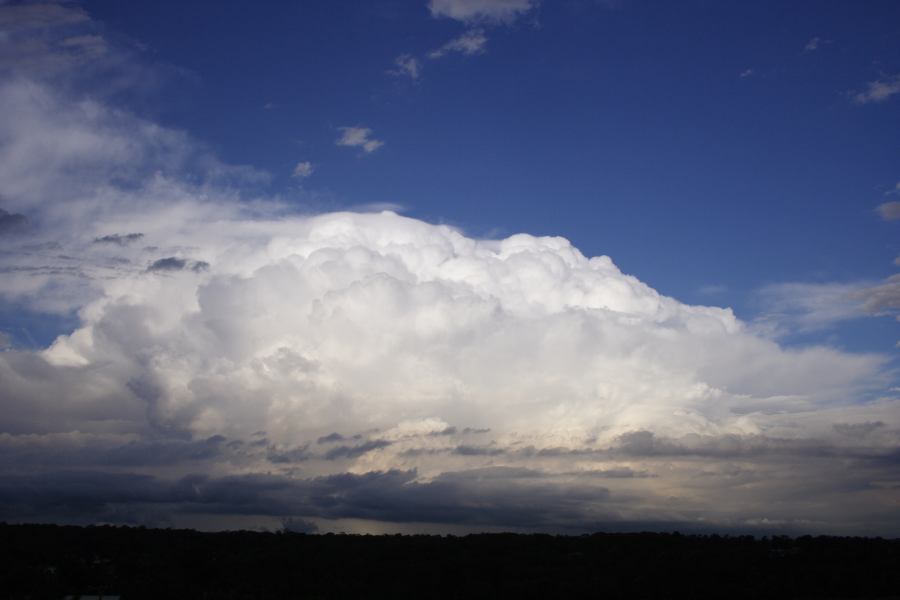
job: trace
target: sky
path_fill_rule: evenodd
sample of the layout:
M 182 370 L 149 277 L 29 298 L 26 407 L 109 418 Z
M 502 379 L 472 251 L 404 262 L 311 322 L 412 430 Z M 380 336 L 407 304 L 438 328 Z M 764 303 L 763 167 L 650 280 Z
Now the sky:
M 308 2 L 0 2 L 0 521 L 366 532 L 405 532 L 659 530 L 900 536 L 900 270 L 900 6 L 893 1 L 733 2 L 622 0 L 436 0 Z

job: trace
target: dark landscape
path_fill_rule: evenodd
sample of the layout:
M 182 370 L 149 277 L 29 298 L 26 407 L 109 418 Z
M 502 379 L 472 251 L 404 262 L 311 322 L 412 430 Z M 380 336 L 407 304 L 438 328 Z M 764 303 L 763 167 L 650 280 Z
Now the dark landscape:
M 83 595 L 116 595 L 123 599 L 172 598 L 500 597 L 705 598 L 900 598 L 900 540 L 851 537 L 770 537 L 699 535 L 672 533 L 597 534 L 577 536 L 482 534 L 462 536 L 398 535 L 390 536 L 278 533 L 242 531 L 207 533 L 190 530 L 39 525 L 0 525 L 0 578 L 3 598 L 59 598 Z

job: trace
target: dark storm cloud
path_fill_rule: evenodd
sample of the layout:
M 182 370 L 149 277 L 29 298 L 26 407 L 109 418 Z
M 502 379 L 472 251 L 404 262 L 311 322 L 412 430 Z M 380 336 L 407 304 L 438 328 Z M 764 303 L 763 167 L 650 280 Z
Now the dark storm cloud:
M 374 450 L 390 446 L 392 442 L 385 440 L 377 439 L 365 442 L 359 445 L 351 446 L 342 445 L 334 448 L 325 453 L 324 458 L 330 460 L 356 458 Z
M 273 463 L 291 463 L 307 461 L 314 456 L 308 450 L 308 444 L 286 449 L 271 446 L 269 447 L 267 453 L 267 459 Z
M 547 485 L 543 474 L 527 469 L 498 468 L 444 474 L 426 483 L 415 482 L 416 472 L 395 470 L 357 474 L 346 473 L 317 478 L 297 480 L 266 474 L 247 475 L 215 478 L 204 475 L 190 475 L 170 483 L 147 475 L 83 471 L 0 475 L 0 519 L 13 521 L 34 518 L 99 518 L 121 508 L 165 505 L 172 514 L 264 515 L 268 516 L 370 519 L 393 522 L 423 522 L 532 527 L 584 524 L 590 517 L 583 512 L 584 504 L 608 501 L 609 491 L 595 486 Z
M 547 485 L 542 474 L 526 469 L 509 469 L 499 468 L 443 474 L 428 482 L 415 482 L 416 472 L 396 470 L 358 474 L 347 473 L 304 480 L 290 480 L 267 476 L 251 476 L 216 479 L 195 478 L 183 480 L 175 487 L 191 492 L 178 498 L 192 510 L 238 514 L 302 515 L 306 517 L 367 519 L 394 522 L 424 522 L 493 525 L 520 527 L 583 523 L 587 516 L 583 511 L 584 502 L 602 502 L 608 500 L 610 493 L 603 487 L 569 485 Z
M 342 441 L 346 438 L 337 432 L 333 432 L 333 433 L 320 437 L 316 440 L 318 444 L 323 444 Z
M 155 261 L 148 267 L 148 271 L 177 271 L 185 269 L 187 265 L 187 261 L 186 260 L 174 257 L 165 257 L 167 258 L 162 258 Z
M 173 272 L 185 270 L 190 270 L 196 272 L 208 270 L 210 266 L 208 262 L 202 261 L 191 261 L 175 257 L 166 257 L 157 260 L 150 264 L 146 271 L 153 272 Z
M 241 443 L 237 441 L 228 442 L 223 436 L 214 436 L 201 440 L 166 439 L 133 441 L 123 444 L 111 444 L 107 441 L 88 438 L 87 440 L 56 438 L 48 444 L 13 445 L 0 443 L 0 468 L 8 470 L 23 466 L 40 467 L 51 465 L 55 468 L 70 467 L 79 469 L 101 467 L 156 467 L 189 464 L 196 461 L 208 461 L 216 459 L 237 458 L 241 453 Z
M 865 437 L 877 430 L 883 428 L 886 424 L 880 420 L 873 422 L 867 422 L 851 424 L 849 423 L 838 423 L 833 425 L 833 429 L 838 433 L 853 438 Z
M 153 476 L 131 473 L 110 473 L 94 471 L 59 471 L 46 473 L 27 472 L 0 476 L 0 520 L 54 520 L 84 522 L 100 520 L 114 506 L 165 502 L 166 492 Z
M 485 446 L 459 445 L 454 448 L 453 453 L 464 456 L 496 456 L 505 453 L 505 450 L 500 448 Z

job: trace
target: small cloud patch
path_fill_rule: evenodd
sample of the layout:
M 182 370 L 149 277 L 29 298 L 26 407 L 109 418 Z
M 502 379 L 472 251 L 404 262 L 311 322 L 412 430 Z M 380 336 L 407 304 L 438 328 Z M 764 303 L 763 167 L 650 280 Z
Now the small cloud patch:
M 299 178 L 305 178 L 310 176 L 314 173 L 315 169 L 314 165 L 309 161 L 301 161 L 294 168 L 292 173 L 292 177 Z
M 413 80 L 419 79 L 421 71 L 421 61 L 410 54 L 402 54 L 394 60 L 395 68 L 388 71 L 389 74 L 399 77 L 408 77 Z
M 365 127 L 339 127 L 341 134 L 335 144 L 339 146 L 356 147 L 360 148 L 367 154 L 374 152 L 384 145 L 384 142 L 376 139 L 372 137 L 372 129 Z
M 484 52 L 487 44 L 487 38 L 484 32 L 479 29 L 474 29 L 466 32 L 435 50 L 429 53 L 429 58 L 435 59 L 443 57 L 451 53 L 460 53 L 467 56 L 480 54 Z
M 150 272 L 174 272 L 186 270 L 197 272 L 201 272 L 207 270 L 210 266 L 208 262 L 202 261 L 191 261 L 175 257 L 166 257 L 155 261 L 146 269 Z
M 128 234 L 113 234 L 100 237 L 94 239 L 94 244 L 113 244 L 121 246 L 126 246 L 145 237 L 143 233 L 130 233 Z
M 896 220 L 900 219 L 900 201 L 891 201 L 882 204 L 877 207 L 877 211 L 884 220 Z
M 886 101 L 894 95 L 900 94 L 900 74 L 889 76 L 868 83 L 866 89 L 852 95 L 853 101 L 857 104 L 863 105 L 873 103 L 880 103 Z

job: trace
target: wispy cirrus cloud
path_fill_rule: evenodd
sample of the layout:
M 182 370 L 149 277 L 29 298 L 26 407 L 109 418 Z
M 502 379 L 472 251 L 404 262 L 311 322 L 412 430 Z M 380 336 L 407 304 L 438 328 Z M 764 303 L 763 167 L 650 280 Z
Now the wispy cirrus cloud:
M 890 201 L 880 204 L 876 209 L 881 218 L 888 221 L 900 219 L 900 201 Z
M 315 166 L 309 161 L 299 161 L 295 166 L 292 172 L 292 177 L 301 179 L 306 178 L 312 175 L 315 171 Z
M 465 24 L 468 28 L 465 32 L 425 54 L 429 60 L 439 59 L 454 54 L 472 56 L 486 52 L 488 39 L 486 31 L 488 27 L 514 24 L 518 19 L 531 12 L 539 6 L 539 0 L 430 0 L 428 5 L 431 16 L 437 18 L 449 18 Z M 408 77 L 415 80 L 420 76 L 423 61 L 409 54 L 402 54 L 395 59 L 395 67 L 387 71 L 390 75 Z
M 768 331 L 771 335 L 780 336 L 798 332 L 804 333 L 826 329 L 840 322 L 864 317 L 868 314 L 865 309 L 865 302 L 860 293 L 873 284 L 869 282 L 837 283 L 821 283 L 789 282 L 769 285 L 760 290 L 758 294 L 763 307 L 763 313 L 756 321 L 756 326 Z
M 804 45 L 803 52 L 805 53 L 809 53 L 817 51 L 825 45 L 833 43 L 831 40 L 824 39 L 818 36 L 814 36 Z
M 432 16 L 449 18 L 466 23 L 510 24 L 538 6 L 540 0 L 430 0 L 428 6 Z
M 433 59 L 441 58 L 451 53 L 459 53 L 468 56 L 479 54 L 484 52 L 488 40 L 483 30 L 478 29 L 474 29 L 465 32 L 458 37 L 448 42 L 439 48 L 430 52 L 428 56 Z
M 388 71 L 389 74 L 399 77 L 407 77 L 413 80 L 417 80 L 421 74 L 422 66 L 421 61 L 417 58 L 409 54 L 402 54 L 395 59 L 394 64 L 394 68 Z
M 884 102 L 896 95 L 900 93 L 900 73 L 893 75 L 887 75 L 877 80 L 869 82 L 864 90 L 856 92 L 851 95 L 853 101 L 857 104 L 863 105 L 867 104 Z

